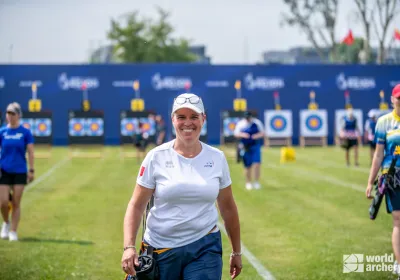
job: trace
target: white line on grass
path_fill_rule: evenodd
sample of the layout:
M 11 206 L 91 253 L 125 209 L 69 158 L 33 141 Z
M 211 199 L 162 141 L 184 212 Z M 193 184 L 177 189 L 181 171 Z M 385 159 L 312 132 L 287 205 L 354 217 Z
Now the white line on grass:
M 262 279 L 269 280 L 273 280 L 275 279 L 271 273 L 262 265 L 259 261 L 245 246 L 241 241 L 241 247 L 243 255 L 244 255 L 249 262 L 255 269 Z M 218 221 L 218 226 L 227 236 L 227 233 L 224 226 L 219 222 Z
M 365 173 L 369 174 L 370 169 L 365 167 L 360 167 L 360 166 L 352 168 L 351 169 L 345 165 L 339 164 L 333 161 L 328 159 L 325 159 L 317 163 L 319 167 L 320 166 L 325 167 L 329 167 L 341 169 L 345 169 L 351 172 L 355 172 L 353 171 Z M 309 162 L 314 162 L 314 163 L 316 162 L 311 159 L 306 157 L 307 156 L 301 155 L 295 155 L 297 156 L 303 160 Z
M 25 192 L 32 189 L 33 188 L 48 177 L 55 171 L 69 161 L 69 158 L 65 158 L 65 159 L 58 162 L 50 169 L 45 173 L 40 176 L 25 188 Z
M 296 153 L 296 157 L 302 160 L 312 163 L 317 163 L 319 167 L 329 167 L 347 170 L 351 172 L 355 171 L 364 173 L 369 174 L 370 170 L 370 168 L 358 166 L 359 167 L 350 168 L 345 165 L 346 164 L 341 164 L 336 161 L 333 159 L 326 158 L 322 159 L 318 162 L 315 162 L 309 155 L 305 155 L 300 153 Z M 280 150 L 271 150 L 272 152 L 276 154 L 280 154 Z
M 311 178 L 309 179 L 315 178 L 318 180 L 323 181 L 339 186 L 355 190 L 360 192 L 364 192 L 365 191 L 362 187 L 361 185 L 358 185 L 346 182 L 331 176 L 325 174 L 321 174 L 319 171 L 313 170 L 306 170 L 293 165 L 289 166 L 296 172 L 294 175 L 300 175 L 305 176 Z M 283 168 L 285 167 L 274 164 L 267 163 L 267 167 L 278 168 L 276 169 Z

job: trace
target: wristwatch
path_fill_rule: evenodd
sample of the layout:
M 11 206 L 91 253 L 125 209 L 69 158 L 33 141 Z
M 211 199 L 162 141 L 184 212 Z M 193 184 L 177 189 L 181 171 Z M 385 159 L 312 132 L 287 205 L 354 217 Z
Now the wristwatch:
M 29 171 L 30 173 L 34 173 L 34 169 L 29 169 Z

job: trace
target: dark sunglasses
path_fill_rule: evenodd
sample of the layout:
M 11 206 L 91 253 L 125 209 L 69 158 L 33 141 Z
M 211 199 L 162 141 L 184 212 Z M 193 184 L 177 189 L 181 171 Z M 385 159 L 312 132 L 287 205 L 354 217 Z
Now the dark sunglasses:
M 7 111 L 6 113 L 14 116 L 15 115 L 17 114 L 15 112 Z

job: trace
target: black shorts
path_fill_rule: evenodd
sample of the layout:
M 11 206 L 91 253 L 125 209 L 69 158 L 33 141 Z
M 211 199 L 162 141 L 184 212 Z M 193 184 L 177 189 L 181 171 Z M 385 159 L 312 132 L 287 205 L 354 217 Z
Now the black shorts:
M 1 169 L 0 181 L 0 185 L 26 185 L 27 183 L 27 174 L 25 173 L 9 173 Z
M 368 145 L 369 144 L 371 148 L 375 149 L 376 147 L 376 143 L 373 141 L 368 141 Z
M 140 150 L 144 150 L 142 151 L 146 150 L 147 147 L 149 143 L 148 141 L 143 140 L 141 141 L 140 141 L 134 144 L 134 146 Z
M 356 139 L 344 139 L 342 143 L 342 147 L 347 150 L 348 150 L 353 147 L 356 146 L 358 146 L 358 140 Z

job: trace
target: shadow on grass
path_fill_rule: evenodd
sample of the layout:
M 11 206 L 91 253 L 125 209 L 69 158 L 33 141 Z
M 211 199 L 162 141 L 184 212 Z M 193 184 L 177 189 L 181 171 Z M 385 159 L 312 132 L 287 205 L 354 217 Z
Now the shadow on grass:
M 49 239 L 43 239 L 32 237 L 26 237 L 24 238 L 20 238 L 19 241 L 22 242 L 28 242 L 47 243 L 51 243 L 68 244 L 87 245 L 92 245 L 95 243 L 91 241 L 77 240 L 67 240 Z

